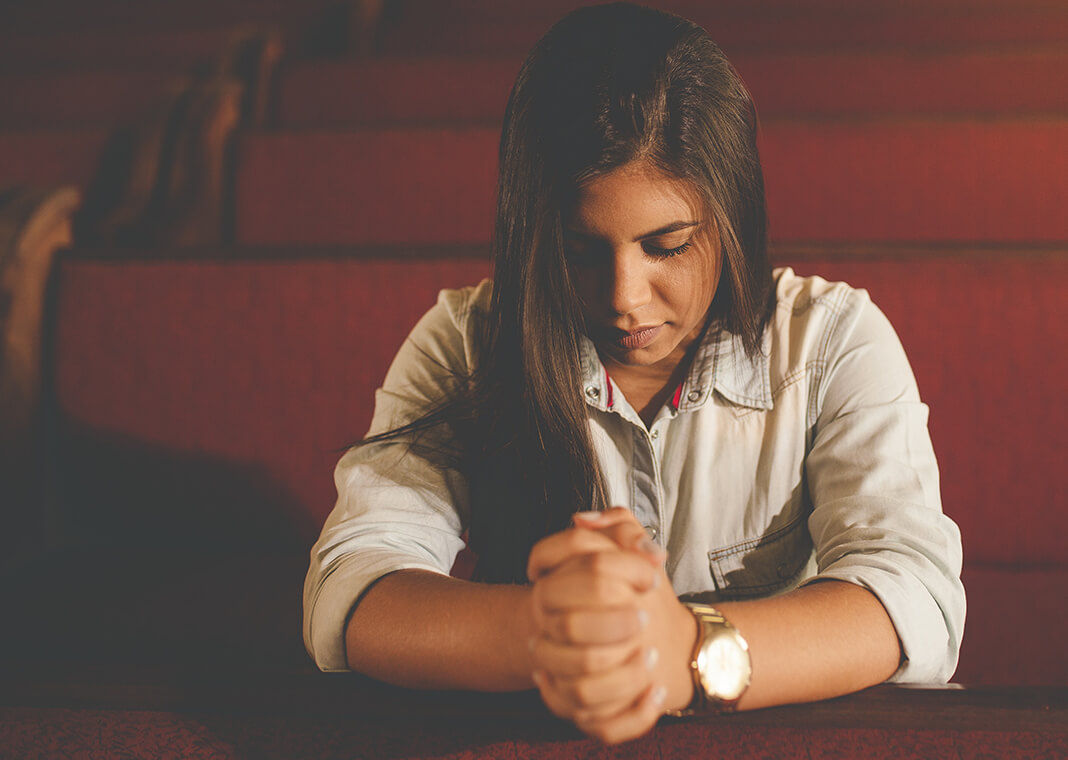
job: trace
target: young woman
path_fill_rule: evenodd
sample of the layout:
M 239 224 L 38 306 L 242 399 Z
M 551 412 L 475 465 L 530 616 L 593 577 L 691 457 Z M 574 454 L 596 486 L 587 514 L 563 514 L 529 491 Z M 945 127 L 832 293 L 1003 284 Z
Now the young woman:
M 677 17 L 626 3 L 580 9 L 559 22 L 531 51 L 510 97 L 501 139 L 494 282 L 442 294 L 402 347 L 378 395 L 370 436 L 343 457 L 336 471 L 339 499 L 314 550 L 305 590 L 305 641 L 321 669 L 355 669 L 390 682 L 423 688 L 538 689 L 550 710 L 607 742 L 645 733 L 664 712 L 743 709 L 836 696 L 884 681 L 945 681 L 954 671 L 964 618 L 959 531 L 941 512 L 936 465 L 914 379 L 894 331 L 864 292 L 770 267 L 766 254 L 766 218 L 753 103 L 734 70 L 703 30 Z M 478 561 L 474 582 L 447 576 L 466 531 Z

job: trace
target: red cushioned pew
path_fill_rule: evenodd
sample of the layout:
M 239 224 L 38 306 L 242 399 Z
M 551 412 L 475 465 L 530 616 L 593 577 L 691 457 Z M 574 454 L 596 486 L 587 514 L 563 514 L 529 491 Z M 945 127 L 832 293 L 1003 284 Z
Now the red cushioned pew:
M 13 130 L 0 131 L 0 184 L 29 184 L 38 186 L 70 184 L 82 188 L 86 187 L 94 173 L 110 132 L 105 127 L 87 129 Z
M 1068 51 L 1032 51 L 953 54 L 893 52 L 867 53 L 792 53 L 740 54 L 731 60 L 756 99 L 759 113 L 764 119 L 786 115 L 927 114 L 951 115 L 1068 114 Z M 280 73 L 275 120 L 283 128 L 316 128 L 398 124 L 473 123 L 499 124 L 520 62 L 513 59 L 391 57 L 372 59 L 299 61 Z
M 58 270 L 52 342 L 55 500 L 37 536 L 39 551 L 7 577 L 4 606 L 13 616 L 1 651 L 93 662 L 306 663 L 299 644 L 299 589 L 309 547 L 334 500 L 331 470 L 344 446 L 362 435 L 370 418 L 373 393 L 402 338 L 443 287 L 473 283 L 490 271 L 485 250 L 397 249 L 341 252 L 271 249 L 154 253 L 152 262 L 136 252 L 66 256 Z M 1068 578 L 1063 463 L 1068 453 L 1068 420 L 1061 395 L 1068 376 L 1065 342 L 1068 253 L 1062 249 L 859 247 L 779 250 L 775 258 L 805 274 L 818 273 L 867 287 L 896 326 L 913 363 L 922 395 L 931 408 L 931 431 L 941 468 L 944 506 L 963 529 L 970 614 L 957 680 L 972 684 L 1063 684 L 1068 681 L 1068 609 L 1062 604 Z M 61 622 L 74 615 L 80 621 L 80 637 L 71 640 Z
M 677 12 L 703 26 L 730 55 L 747 50 L 857 50 L 914 48 L 938 50 L 1040 44 L 1063 49 L 1068 36 L 1068 12 L 1063 3 L 1041 0 L 1019 3 L 998 2 L 868 3 L 817 2 L 705 3 L 697 0 L 663 1 L 646 3 Z M 524 55 L 553 22 L 580 2 L 553 3 L 526 13 L 511 2 L 494 12 L 492 1 L 435 3 L 431 0 L 404 3 L 383 29 L 380 49 L 389 54 L 422 55 Z
M 39 129 L 66 126 L 110 126 L 131 121 L 140 115 L 146 107 L 168 93 L 176 93 L 191 86 L 191 79 L 164 71 L 124 70 L 101 70 L 83 71 L 76 70 L 61 72 L 40 72 L 29 74 L 0 73 L 0 101 L 6 105 L 0 115 L 0 127 L 10 129 L 14 127 Z
M 360 24 L 368 21 L 357 11 L 366 0 L 314 0 L 305 3 L 292 0 L 201 0 L 179 3 L 149 3 L 127 0 L 103 0 L 89 4 L 75 0 L 47 0 L 43 2 L 19 3 L 5 9 L 4 27 L 0 29 L 0 69 L 19 72 L 64 69 L 78 66 L 99 68 L 122 67 L 189 72 L 191 68 L 213 63 L 220 53 L 251 32 L 271 29 L 284 37 L 287 47 L 318 53 L 345 51 L 349 36 L 358 34 Z
M 1061 241 L 1068 237 L 1068 120 L 1057 118 L 1036 120 L 1009 117 L 994 119 L 783 120 L 765 122 L 760 138 L 772 237 L 777 240 L 835 240 L 912 241 L 916 240 Z M 470 243 L 490 240 L 496 181 L 497 131 L 491 128 L 411 128 L 352 130 L 294 130 L 244 135 L 238 147 L 236 190 L 236 238 L 239 243 L 330 245 L 398 243 Z

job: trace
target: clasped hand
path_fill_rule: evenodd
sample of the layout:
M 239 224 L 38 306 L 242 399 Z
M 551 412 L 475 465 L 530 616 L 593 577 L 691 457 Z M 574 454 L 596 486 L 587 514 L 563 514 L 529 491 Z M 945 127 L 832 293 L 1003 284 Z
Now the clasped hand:
M 690 612 L 676 599 L 664 569 L 666 554 L 647 538 L 644 529 L 627 509 L 617 508 L 606 511 L 576 513 L 573 528 L 547 537 L 536 544 L 529 558 L 528 576 L 533 585 L 532 601 L 535 632 L 530 641 L 534 680 L 546 705 L 557 716 L 572 720 L 584 733 L 611 744 L 646 734 L 666 710 L 688 705 L 693 691 L 688 665 L 697 627 Z

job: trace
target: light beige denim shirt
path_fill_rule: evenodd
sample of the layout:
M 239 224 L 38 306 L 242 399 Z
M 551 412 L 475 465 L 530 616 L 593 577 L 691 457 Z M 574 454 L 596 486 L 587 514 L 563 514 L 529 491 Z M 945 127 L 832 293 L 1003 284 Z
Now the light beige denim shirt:
M 955 669 L 965 616 L 960 532 L 941 509 L 938 471 L 927 428 L 928 409 L 921 401 L 904 350 L 888 321 L 862 290 L 777 269 L 777 307 L 759 355 L 750 359 L 732 335 L 709 331 L 674 402 L 665 405 L 648 428 L 608 377 L 591 341 L 583 344 L 582 367 L 592 435 L 612 505 L 629 507 L 668 553 L 667 570 L 678 596 L 713 601 L 767 597 L 819 579 L 840 579 L 868 588 L 881 600 L 895 626 L 905 655 L 892 681 L 946 682 Z M 339 498 L 314 548 L 304 590 L 304 638 L 309 652 L 323 670 L 346 670 L 344 631 L 347 616 L 367 586 L 384 574 L 409 567 L 447 574 L 461 547 L 468 514 L 466 485 L 458 474 L 421 459 L 400 442 L 354 448 L 341 459 L 334 474 Z M 412 419 L 454 381 L 443 367 L 467 372 L 472 366 L 476 319 L 488 309 L 492 285 L 487 280 L 476 287 L 443 292 L 400 350 L 377 396 L 371 434 Z

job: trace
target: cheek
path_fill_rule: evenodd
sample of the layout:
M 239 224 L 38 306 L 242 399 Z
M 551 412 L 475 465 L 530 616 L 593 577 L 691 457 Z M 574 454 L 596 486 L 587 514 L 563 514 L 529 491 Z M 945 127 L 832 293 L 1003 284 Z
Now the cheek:
M 692 321 L 702 319 L 711 304 L 717 284 L 719 271 L 714 261 L 695 261 L 674 271 L 664 280 L 665 289 L 676 311 L 687 316 Z
M 573 266 L 568 269 L 573 288 L 581 303 L 585 306 L 593 306 L 599 298 L 600 282 L 600 276 L 596 268 L 590 267 Z

